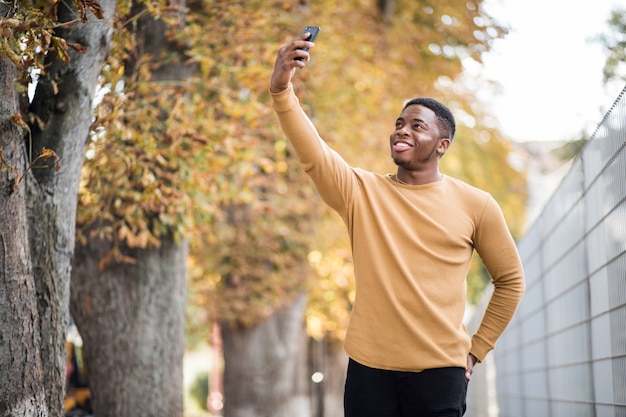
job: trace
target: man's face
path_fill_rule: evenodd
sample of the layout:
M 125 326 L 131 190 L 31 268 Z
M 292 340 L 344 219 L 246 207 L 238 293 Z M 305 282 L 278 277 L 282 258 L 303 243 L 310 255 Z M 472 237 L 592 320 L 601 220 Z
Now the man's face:
M 435 113 L 429 108 L 419 105 L 409 105 L 400 115 L 395 123 L 395 129 L 390 136 L 391 155 L 396 165 L 409 170 L 417 170 L 432 166 L 437 166 L 439 158 L 445 151 L 449 143 L 449 139 L 440 139 L 440 133 Z

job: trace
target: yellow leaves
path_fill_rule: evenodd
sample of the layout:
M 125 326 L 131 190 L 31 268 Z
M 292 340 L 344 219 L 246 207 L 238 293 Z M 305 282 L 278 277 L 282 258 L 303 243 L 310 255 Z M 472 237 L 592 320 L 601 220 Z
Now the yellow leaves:
M 59 172 L 60 168 L 60 159 L 58 155 L 52 150 L 48 149 L 44 147 L 41 152 L 37 157 L 31 164 L 31 168 L 37 160 L 48 160 L 53 159 L 55 162 L 55 171 Z
M 114 246 L 112 250 L 110 251 L 99 261 L 98 266 L 100 270 L 104 270 L 109 264 L 114 262 L 121 264 L 136 264 L 136 259 L 130 257 L 123 254 L 118 246 Z
M 52 36 L 51 39 L 51 43 L 52 45 L 55 49 L 59 57 L 59 58 L 65 62 L 69 62 L 70 58 L 68 54 L 68 48 L 67 44 L 65 40 L 56 36 Z
M 69 43 L 64 39 L 53 34 L 57 25 L 56 10 L 57 1 L 54 6 L 48 10 L 44 7 L 21 7 L 13 19 L 0 19 L 0 56 L 7 56 L 22 73 L 19 80 L 26 85 L 31 80 L 24 74 L 33 69 L 45 74 L 44 58 L 51 48 L 55 50 L 60 58 L 65 62 L 69 61 L 68 47 L 80 53 L 85 51 L 84 46 L 76 43 Z M 76 0 L 82 14 L 89 8 L 99 18 L 103 17 L 102 9 L 95 0 Z M 85 13 L 81 21 L 89 21 Z
M 88 48 L 81 44 L 77 43 L 67 43 L 67 46 L 77 52 L 83 54 L 88 52 Z
M 15 167 L 14 167 L 7 162 L 4 158 L 3 151 L 2 147 L 0 147 L 0 172 L 6 171 L 10 169 L 15 169 Z
M 24 120 L 20 111 L 17 112 L 17 113 L 11 116 L 11 120 L 18 126 L 26 131 L 29 131 L 30 129 L 28 125 Z
M 81 189 L 78 222 L 88 226 L 99 218 L 116 225 L 112 231 L 120 241 L 125 241 L 129 247 L 157 247 L 161 238 L 177 230 L 182 218 L 187 215 L 190 205 L 188 196 L 177 188 L 179 166 L 174 156 L 168 154 L 168 149 L 160 150 L 156 142 L 147 141 L 140 135 L 135 134 L 129 138 L 121 137 L 116 145 L 97 142 L 92 144 L 94 157 L 85 162 L 87 176 L 81 184 Z M 97 193 L 97 199 L 90 196 Z
M 0 36 L 0 57 L 8 57 L 18 68 L 22 67 L 21 53 L 20 55 L 13 46 L 9 43 L 9 39 L 5 36 Z
M 20 167 L 12 165 L 4 159 L 2 148 L 0 146 L 0 172 L 8 170 L 12 170 L 15 176 L 15 180 L 12 185 L 12 190 L 15 191 L 19 186 L 23 179 L 31 169 L 38 168 L 44 168 L 48 165 L 36 165 L 40 161 L 44 161 L 52 159 L 55 161 L 55 169 L 57 172 L 60 168 L 60 159 L 55 152 L 47 148 L 43 148 L 39 155 L 38 155 L 31 161 L 23 172 L 20 172 Z M 13 118 L 19 118 L 16 114 Z
M 327 338 L 332 341 L 341 341 L 347 327 L 352 300 L 351 295 L 354 289 L 353 276 L 353 269 L 350 252 L 347 248 L 339 246 L 331 247 L 324 252 L 316 249 L 308 254 L 308 259 L 318 278 L 309 290 L 310 302 L 306 312 L 307 326 L 311 335 L 317 339 Z
M 22 22 L 19 19 L 15 18 L 0 18 L 0 28 L 3 28 L 2 33 L 2 35 L 7 36 L 9 32 L 4 30 L 4 28 L 16 29 L 20 26 Z
M 149 230 L 145 229 L 139 230 L 134 232 L 129 228 L 127 224 L 123 224 L 118 230 L 118 237 L 117 235 L 119 241 L 125 241 L 129 247 L 134 248 L 139 248 L 158 247 L 160 244 L 159 239 L 152 235 Z
M 76 6 L 79 13 L 81 22 L 89 22 L 88 11 L 90 11 L 99 19 L 104 19 L 104 10 L 99 3 L 95 0 L 75 0 L 74 3 Z
M 257 158 L 257 163 L 261 169 L 263 173 L 269 174 L 274 173 L 275 169 L 274 161 L 266 157 L 262 157 L 258 159 Z

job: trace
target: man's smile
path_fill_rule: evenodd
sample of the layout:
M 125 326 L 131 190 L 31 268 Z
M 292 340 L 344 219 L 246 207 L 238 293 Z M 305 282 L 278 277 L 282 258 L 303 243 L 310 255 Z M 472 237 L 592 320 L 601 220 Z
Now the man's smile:
M 393 142 L 393 150 L 397 152 L 402 152 L 407 150 L 415 146 L 406 140 L 398 139 Z

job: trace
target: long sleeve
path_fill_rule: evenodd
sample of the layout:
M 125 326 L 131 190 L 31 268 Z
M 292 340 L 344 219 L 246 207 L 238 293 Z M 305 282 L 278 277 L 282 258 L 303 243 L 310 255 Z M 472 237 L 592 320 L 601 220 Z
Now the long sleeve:
M 345 220 L 347 205 L 344 197 L 351 194 L 355 191 L 356 179 L 351 168 L 342 157 L 329 147 L 323 140 L 310 119 L 301 107 L 298 99 L 293 90 L 291 83 L 286 90 L 278 93 L 271 93 L 273 101 L 273 107 L 278 117 L 282 129 L 292 146 L 303 169 L 311 178 L 323 200 L 340 214 Z
M 287 89 L 278 93 L 271 93 L 273 101 L 273 107 L 278 116 L 281 127 L 286 136 L 294 147 L 296 154 L 302 166 L 305 171 L 309 170 L 315 161 L 319 160 L 323 156 L 325 144 L 319 135 L 315 127 L 300 105 L 298 98 L 294 93 L 292 83 Z
M 508 229 L 501 211 L 494 199 L 490 198 L 487 203 L 475 237 L 475 247 L 491 277 L 494 288 L 492 295 L 481 323 L 477 331 L 473 336 L 471 351 L 481 362 L 488 352 L 494 348 L 497 340 L 510 322 L 520 302 L 525 290 L 523 267 L 515 244 Z

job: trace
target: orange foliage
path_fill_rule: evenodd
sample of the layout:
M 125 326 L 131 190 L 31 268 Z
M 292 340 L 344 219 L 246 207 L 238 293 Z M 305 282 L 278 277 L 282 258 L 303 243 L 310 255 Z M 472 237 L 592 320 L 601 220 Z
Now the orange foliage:
M 191 302 L 206 320 L 222 319 L 241 326 L 251 326 L 272 314 L 296 295 L 308 288 L 311 302 L 307 315 L 312 333 L 340 340 L 347 321 L 352 289 L 350 250 L 339 218 L 325 208 L 295 160 L 274 118 L 267 91 L 276 50 L 305 26 L 313 24 L 322 26 L 310 64 L 295 77 L 297 93 L 324 138 L 353 164 L 381 172 L 393 170 L 386 145 L 388 134 L 404 100 L 420 95 L 432 95 L 449 104 L 453 111 L 474 116 L 472 125 L 460 123 L 458 138 L 451 153 L 443 159 L 447 172 L 493 192 L 510 216 L 520 215 L 520 198 L 512 196 L 524 187 L 519 174 L 504 163 L 510 149 L 494 127 L 489 125 L 472 93 L 456 88 L 464 59 L 480 60 L 481 54 L 489 49 L 491 41 L 507 32 L 481 10 L 481 1 L 452 0 L 433 2 L 397 1 L 396 12 L 389 21 L 382 19 L 374 1 L 352 0 L 341 2 L 318 0 L 305 7 L 290 1 L 234 1 L 188 2 L 187 26 L 167 34 L 177 41 L 197 73 L 182 83 L 151 80 L 151 69 L 174 56 L 150 57 L 136 63 L 135 78 L 125 76 L 125 55 L 134 48 L 127 18 L 130 2 L 119 2 L 114 48 L 102 75 L 103 98 L 98 107 L 83 177 L 78 219 L 84 230 L 91 224 L 101 225 L 96 233 L 131 246 L 149 247 L 170 236 L 190 239 Z M 169 11 L 165 4 L 148 3 L 147 13 L 165 18 Z M 468 160 L 480 161 L 480 167 L 467 164 Z M 495 171 L 502 179 L 492 180 Z M 125 261 L 121 252 L 116 260 Z

